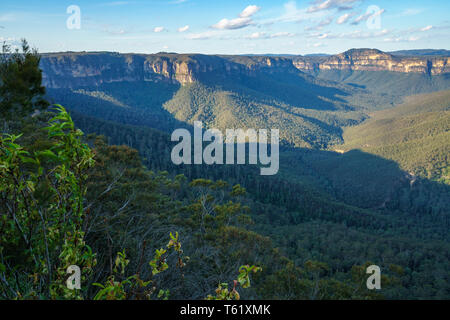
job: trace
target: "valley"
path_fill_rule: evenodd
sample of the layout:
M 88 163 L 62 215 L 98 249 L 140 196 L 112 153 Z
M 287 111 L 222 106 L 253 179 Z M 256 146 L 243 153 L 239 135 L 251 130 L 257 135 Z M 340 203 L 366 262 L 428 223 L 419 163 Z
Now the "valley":
M 421 281 L 412 277 L 417 263 L 432 251 L 443 258 L 448 255 L 448 230 L 450 226 L 450 188 L 447 181 L 449 148 L 448 123 L 449 92 L 450 78 L 446 68 L 446 58 L 428 57 L 399 58 L 376 51 L 351 50 L 336 57 L 301 57 L 219 56 L 160 54 L 144 56 L 107 53 L 67 53 L 43 55 L 42 65 L 49 98 L 68 107 L 77 125 L 85 132 L 105 135 L 110 144 L 123 144 L 138 149 L 145 165 L 152 170 L 183 174 L 189 179 L 224 179 L 231 184 L 240 183 L 249 191 L 246 202 L 252 210 L 255 231 L 268 236 L 299 266 L 309 259 L 326 261 L 338 277 L 340 270 L 348 270 L 353 263 L 379 259 L 405 266 L 407 275 L 403 280 L 408 292 L 391 291 L 389 297 L 424 297 L 428 294 Z M 279 128 L 281 141 L 280 172 L 276 177 L 258 177 L 258 169 L 249 165 L 241 166 L 174 165 L 169 161 L 171 148 L 170 132 L 178 127 L 192 130 L 193 121 L 202 121 L 209 128 Z M 407 242 L 420 254 L 402 256 Z M 351 259 L 339 260 L 338 251 L 343 249 Z M 404 68 L 390 67 L 389 57 Z M 434 272 L 430 265 L 420 272 Z M 408 96 L 424 92 L 436 92 L 417 96 Z M 437 269 L 445 268 L 448 260 Z
M 444 57 L 414 53 L 389 54 L 360 48 L 334 56 L 237 56 L 161 53 L 149 55 L 102 52 L 70 52 L 42 54 L 39 65 L 42 69 L 42 110 L 21 116 L 6 109 L 4 127 L 13 134 L 2 138 L 3 161 L 10 161 L 15 147 L 25 160 L 17 174 L 39 167 L 38 171 L 30 173 L 25 190 L 38 200 L 32 204 L 46 209 L 59 221 L 61 207 L 52 205 L 49 198 L 71 205 L 81 202 L 85 208 L 82 229 L 98 264 L 84 294 L 96 297 L 92 282 L 109 280 L 127 253 L 130 275 L 140 274 L 143 259 L 149 260 L 153 270 L 142 271 L 142 276 L 156 279 L 170 289 L 170 298 L 203 299 L 210 296 L 220 281 L 232 281 L 237 270 L 252 265 L 262 267 L 263 272 L 253 276 L 251 289 L 241 293 L 247 299 L 449 299 L 450 240 L 449 129 L 450 78 Z M 206 129 L 276 129 L 280 132 L 279 161 L 273 175 L 261 175 L 262 164 L 195 164 L 172 162 L 171 154 L 178 142 L 170 139 L 174 130 L 181 129 L 195 137 L 194 124 L 200 120 Z M 365 265 L 380 265 L 386 285 L 380 293 L 361 287 Z M 83 183 L 68 185 L 54 182 L 72 177 L 88 164 L 93 165 L 78 175 Z M 179 268 L 159 276 L 162 257 Z M 12 100 L 0 100 L 5 104 L 22 98 L 14 82 L 8 89 Z M 166 255 L 163 249 L 168 233 L 171 237 L 167 250 L 175 245 L 176 253 Z M 72 189 L 86 192 L 79 202 L 72 202 Z M 58 171 L 73 167 L 72 175 L 62 175 L 51 169 L 56 163 Z M 37 67 L 31 78 L 41 84 Z M 19 241 L 6 248 L 7 252 L 23 244 Z M 158 299 L 169 293 L 164 291 L 153 295 Z M 2 185 L 12 189 L 17 183 L 8 182 Z M 190 255 L 183 269 L 184 251 Z M 32 220 L 30 231 L 42 220 Z M 92 157 L 73 165 L 81 156 Z M 15 208 L 1 204 L 5 211 Z
M 375 3 L 362 0 L 209 1 L 191 0 L 139 1 L 81 1 L 71 4 L 53 0 L 36 2 L 1 0 L 0 13 L 0 212 L 0 302 L 22 300 L 88 303 L 104 300 L 129 302 L 148 301 L 141 306 L 171 319 L 194 316 L 216 318 L 255 315 L 284 319 L 282 312 L 298 314 L 313 300 L 321 300 L 320 305 L 332 304 L 331 308 L 318 308 L 314 302 L 310 310 L 349 314 L 345 301 L 396 300 L 450 300 L 450 84 L 449 1 L 379 1 Z M 413 302 L 414 307 L 428 310 L 426 306 Z M 386 312 L 377 302 L 377 311 Z

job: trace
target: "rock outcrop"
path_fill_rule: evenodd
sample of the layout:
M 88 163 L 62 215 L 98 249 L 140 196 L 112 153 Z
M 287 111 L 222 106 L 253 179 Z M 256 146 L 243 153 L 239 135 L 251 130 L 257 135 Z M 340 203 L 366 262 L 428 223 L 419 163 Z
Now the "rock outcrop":
M 44 72 L 43 81 L 44 85 L 50 88 L 90 86 L 119 81 L 165 81 L 183 85 L 195 82 L 203 77 L 226 77 L 232 75 L 255 75 L 259 72 L 272 73 L 296 73 L 300 71 L 313 74 L 325 70 L 370 71 L 389 71 L 407 73 L 420 73 L 432 75 L 438 75 L 450 72 L 450 57 L 440 56 L 400 56 L 382 52 L 374 49 L 353 49 L 346 52 L 332 56 L 312 56 L 308 57 L 298 56 L 291 57 L 257 56 L 220 56 L 208 55 L 163 53 L 147 55 L 141 54 L 123 54 L 107 52 L 83 52 L 77 53 L 71 52 L 42 54 L 41 66 Z
M 192 54 L 174 54 L 164 53 L 148 55 L 134 54 L 123 54 L 103 52 L 78 53 L 69 52 L 65 53 L 59 53 L 43 54 L 41 65 L 43 72 L 43 84 L 49 88 L 93 86 L 105 83 L 124 81 L 166 81 L 183 85 L 195 82 L 205 76 L 224 77 L 231 75 L 255 75 L 258 71 L 270 72 L 286 72 L 299 73 L 298 69 L 295 68 L 290 59 L 275 57 L 215 56 Z
M 450 56 L 403 56 L 393 55 L 374 49 L 353 49 L 337 55 L 322 57 L 297 57 L 293 58 L 293 63 L 299 70 L 310 73 L 326 70 L 363 71 L 387 71 L 407 73 L 420 73 L 432 75 L 438 75 L 450 72 Z

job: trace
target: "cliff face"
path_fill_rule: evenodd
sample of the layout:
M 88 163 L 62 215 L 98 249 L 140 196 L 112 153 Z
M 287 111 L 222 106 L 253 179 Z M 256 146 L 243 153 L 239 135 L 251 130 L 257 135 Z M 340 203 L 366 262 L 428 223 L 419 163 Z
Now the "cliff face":
M 41 61 L 41 67 L 43 71 L 43 84 L 49 88 L 93 86 L 103 83 L 123 81 L 163 81 L 182 84 L 192 83 L 204 76 L 213 75 L 218 78 L 233 75 L 255 75 L 259 72 L 298 72 L 290 59 L 266 57 L 218 56 L 171 54 L 159 54 L 149 55 L 106 53 L 68 53 L 44 54 Z
M 292 62 L 299 70 L 307 72 L 315 72 L 325 70 L 365 71 L 389 71 L 407 73 L 420 73 L 434 75 L 438 75 L 450 72 L 450 57 L 401 56 L 393 55 L 373 49 L 354 49 L 337 55 L 326 57 L 295 57 Z
M 44 85 L 50 88 L 87 86 L 93 86 L 105 83 L 123 81 L 163 81 L 182 84 L 192 83 L 204 77 L 225 77 L 233 75 L 238 76 L 242 75 L 255 76 L 260 72 L 269 73 L 297 73 L 301 71 L 308 73 L 313 73 L 324 70 L 369 71 L 389 71 L 407 73 L 420 73 L 432 75 L 438 75 L 450 72 L 450 57 L 404 56 L 393 55 L 372 49 L 354 49 L 334 56 L 296 57 L 290 58 L 259 56 L 216 56 L 193 54 L 175 54 L 165 53 L 148 55 L 136 54 L 123 54 L 103 52 L 79 53 L 59 53 L 43 54 L 40 67 L 44 70 L 43 79 Z

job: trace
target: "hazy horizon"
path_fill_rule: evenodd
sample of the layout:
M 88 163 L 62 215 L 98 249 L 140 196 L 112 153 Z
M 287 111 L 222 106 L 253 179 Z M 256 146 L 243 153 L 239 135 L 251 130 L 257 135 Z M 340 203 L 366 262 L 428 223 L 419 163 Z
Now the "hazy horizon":
M 181 52 L 163 51 L 146 53 L 142 52 L 131 52 L 110 51 L 106 50 L 74 51 L 69 51 L 57 51 L 39 52 L 42 54 L 74 53 L 108 53 L 129 54 L 146 55 L 167 54 L 190 55 L 210 55 L 231 56 L 235 55 L 242 56 L 302 56 L 302 54 L 282 53 L 253 53 L 241 54 L 219 53 L 213 53 L 191 52 Z M 400 51 L 420 51 L 424 50 L 437 51 L 450 51 L 450 49 L 436 48 L 415 48 L 411 49 L 401 50 L 384 51 L 377 48 L 350 48 L 341 52 L 328 53 L 320 52 L 315 52 L 307 54 L 304 54 L 304 56 L 312 56 L 316 55 L 318 56 L 322 55 L 326 56 L 335 55 L 346 52 L 352 50 L 363 50 L 367 49 L 374 50 L 379 50 L 386 53 L 394 53 Z

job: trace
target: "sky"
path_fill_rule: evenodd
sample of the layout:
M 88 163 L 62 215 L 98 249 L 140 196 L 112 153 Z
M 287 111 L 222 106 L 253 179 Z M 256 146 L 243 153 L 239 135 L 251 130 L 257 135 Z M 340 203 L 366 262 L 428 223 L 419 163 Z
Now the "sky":
M 343 52 L 351 48 L 377 48 L 384 51 L 412 49 L 450 49 L 450 0 L 428 0 L 424 1 L 410 0 L 310 0 L 302 1 L 280 0 L 250 0 L 246 1 L 228 0 L 140 0 L 128 1 L 56 0 L 25 1 L 17 0 L 0 0 L 0 41 L 16 46 L 21 38 L 25 38 L 41 52 L 80 51 L 110 51 L 126 53 L 150 53 L 163 52 L 218 54 L 301 54 L 324 53 L 333 54 Z

